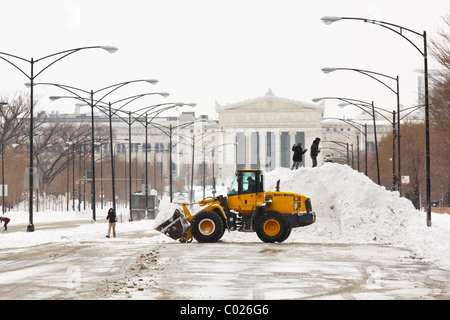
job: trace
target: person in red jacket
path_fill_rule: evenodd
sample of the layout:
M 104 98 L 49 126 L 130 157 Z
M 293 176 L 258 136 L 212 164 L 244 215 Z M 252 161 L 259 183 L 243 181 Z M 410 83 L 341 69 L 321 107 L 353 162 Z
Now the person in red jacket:
M 10 219 L 6 217 L 0 217 L 0 220 L 4 222 L 4 227 L 5 229 L 3 230 L 7 231 L 7 225 L 10 221 Z

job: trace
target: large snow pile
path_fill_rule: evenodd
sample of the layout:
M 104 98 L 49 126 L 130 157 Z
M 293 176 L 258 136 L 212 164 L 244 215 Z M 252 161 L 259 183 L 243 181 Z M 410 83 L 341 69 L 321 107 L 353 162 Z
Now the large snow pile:
M 300 241 L 346 243 L 368 243 L 387 244 L 407 247 L 423 258 L 434 261 L 441 267 L 450 268 L 450 217 L 433 214 L 432 219 L 432 227 L 427 227 L 425 213 L 416 210 L 409 200 L 399 196 L 399 192 L 392 192 L 376 184 L 364 175 L 344 165 L 328 163 L 319 167 L 294 170 L 282 168 L 269 172 L 265 176 L 266 190 L 275 190 L 276 182 L 280 179 L 280 190 L 303 194 L 311 198 L 313 210 L 317 216 L 316 223 L 304 228 L 294 229 L 288 241 Z

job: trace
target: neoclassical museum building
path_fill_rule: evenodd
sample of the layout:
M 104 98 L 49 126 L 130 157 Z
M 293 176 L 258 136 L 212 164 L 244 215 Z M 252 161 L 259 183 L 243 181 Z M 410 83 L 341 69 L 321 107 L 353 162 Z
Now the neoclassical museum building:
M 216 104 L 216 111 L 218 115 L 218 120 L 216 126 L 216 132 L 217 145 L 223 145 L 222 157 L 216 157 L 216 161 L 222 164 L 222 175 L 228 175 L 238 168 L 270 170 L 280 167 L 290 167 L 292 163 L 292 145 L 301 142 L 304 149 L 309 149 L 314 139 L 322 135 L 322 119 L 324 112 L 324 107 L 316 104 L 293 100 L 276 96 L 270 88 L 265 95 L 260 97 L 226 105 Z M 311 166 L 312 162 L 308 151 L 303 158 L 303 166 Z

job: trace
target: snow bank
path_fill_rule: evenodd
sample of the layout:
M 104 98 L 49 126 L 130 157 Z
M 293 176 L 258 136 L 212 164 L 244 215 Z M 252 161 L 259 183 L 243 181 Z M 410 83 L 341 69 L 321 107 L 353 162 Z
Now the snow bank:
M 3 231 L 3 226 L 0 230 L 0 249 L 6 249 L 30 247 L 50 243 L 58 243 L 75 244 L 84 241 L 95 241 L 104 240 L 107 232 L 107 225 L 102 212 L 101 217 L 97 217 L 97 222 L 92 224 L 92 212 L 57 212 L 49 211 L 34 213 L 34 224 L 37 229 L 33 232 L 25 232 L 28 221 L 28 212 L 8 212 L 7 216 L 12 219 L 7 232 Z M 152 230 L 153 226 L 153 221 L 149 220 L 145 220 L 138 223 L 126 221 L 122 223 L 119 222 L 120 227 L 116 228 L 123 234 L 129 231 L 135 231 L 140 230 L 145 231 Z M 45 229 L 46 223 L 59 222 L 63 222 L 68 221 L 73 227 L 63 227 L 59 228 Z M 11 225 L 23 225 L 22 231 L 11 232 Z M 126 220 L 129 220 L 127 215 Z
M 276 182 L 280 178 L 280 190 L 290 191 L 303 194 L 311 198 L 313 210 L 317 216 L 317 222 L 304 228 L 294 229 L 288 241 L 304 241 L 332 243 L 383 244 L 401 246 L 410 249 L 421 257 L 435 262 L 441 267 L 450 268 L 450 217 L 433 214 L 432 219 L 432 227 L 427 227 L 425 214 L 415 209 L 411 202 L 407 199 L 399 196 L 399 192 L 392 192 L 376 184 L 364 175 L 352 169 L 348 166 L 331 163 L 327 163 L 319 167 L 294 170 L 282 168 L 266 173 L 266 190 L 275 190 Z

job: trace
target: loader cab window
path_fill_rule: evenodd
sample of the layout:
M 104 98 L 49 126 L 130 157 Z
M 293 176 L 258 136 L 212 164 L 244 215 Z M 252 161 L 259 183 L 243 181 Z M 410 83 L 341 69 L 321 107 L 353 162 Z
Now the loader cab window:
M 251 193 L 255 193 L 256 191 L 256 182 L 253 178 L 252 176 L 248 176 L 245 180 L 247 181 L 246 185 L 244 181 L 244 192 Z
M 236 195 L 238 194 L 239 186 L 239 182 L 238 184 L 239 176 L 237 171 L 234 177 L 233 182 L 231 184 L 228 194 L 228 196 Z
M 246 194 L 250 193 L 263 192 L 263 178 L 259 171 L 238 171 L 235 176 L 230 188 L 230 190 L 228 194 L 229 196 L 241 194 Z

